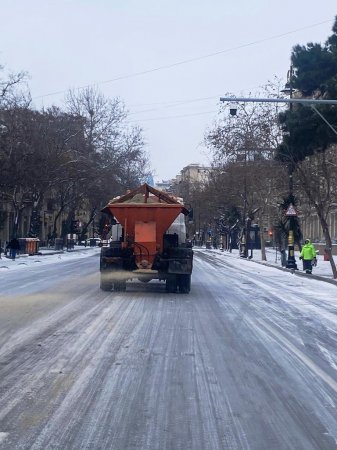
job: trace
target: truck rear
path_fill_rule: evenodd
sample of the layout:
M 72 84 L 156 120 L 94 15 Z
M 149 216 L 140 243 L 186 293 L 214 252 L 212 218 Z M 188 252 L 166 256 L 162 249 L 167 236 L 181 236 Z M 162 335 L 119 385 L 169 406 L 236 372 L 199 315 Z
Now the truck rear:
M 189 293 L 191 286 L 191 276 L 193 265 L 193 251 L 186 239 L 185 226 L 180 214 L 187 215 L 189 211 L 178 200 L 161 191 L 155 189 L 147 184 L 145 184 L 121 197 L 112 200 L 101 210 L 111 217 L 112 226 L 110 232 L 111 238 L 108 245 L 101 248 L 100 266 L 101 278 L 100 288 L 105 291 L 126 291 L 126 281 L 136 278 L 144 282 L 156 279 L 166 282 L 166 291 L 172 293 L 179 291 L 181 293 Z

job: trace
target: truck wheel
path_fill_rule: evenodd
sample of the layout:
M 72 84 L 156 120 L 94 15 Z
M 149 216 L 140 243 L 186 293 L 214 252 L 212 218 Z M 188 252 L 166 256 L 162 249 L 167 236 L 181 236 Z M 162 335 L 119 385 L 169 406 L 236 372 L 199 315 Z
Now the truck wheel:
M 112 285 L 111 281 L 107 280 L 107 278 L 101 274 L 100 283 L 100 289 L 104 291 L 111 291 L 112 287 Z
M 114 284 L 114 291 L 122 292 L 126 291 L 126 282 L 124 281 L 115 281 Z
M 176 275 L 170 275 L 166 280 L 166 292 L 171 293 L 175 293 L 177 289 L 177 279 Z
M 190 292 L 191 284 L 191 275 L 189 274 L 181 274 L 183 275 L 179 275 L 178 284 L 180 293 L 184 293 L 186 294 Z

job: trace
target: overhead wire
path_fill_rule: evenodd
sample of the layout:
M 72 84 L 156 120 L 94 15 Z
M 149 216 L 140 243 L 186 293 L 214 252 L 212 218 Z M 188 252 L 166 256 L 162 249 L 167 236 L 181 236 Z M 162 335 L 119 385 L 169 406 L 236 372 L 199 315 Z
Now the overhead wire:
M 161 110 L 164 106 L 166 109 L 173 108 L 174 108 L 178 106 L 183 106 L 187 104 L 203 101 L 210 100 L 218 99 L 220 97 L 218 96 L 211 96 L 209 97 L 197 98 L 185 100 L 178 100 L 170 102 L 157 103 L 158 106 L 162 104 L 162 107 L 153 108 L 144 110 L 129 112 L 129 115 L 141 114 L 142 113 L 151 112 Z
M 214 113 L 213 114 L 218 112 L 217 110 L 213 110 L 211 111 L 207 111 L 203 112 L 186 114 L 170 116 L 157 117 L 153 118 L 139 119 L 137 121 L 138 124 L 141 120 L 141 122 L 150 121 L 163 120 L 172 119 L 189 117 L 194 116 L 196 116 L 208 114 Z M 136 120 L 131 120 L 133 121 L 128 121 L 131 122 L 136 122 Z
M 294 33 L 312 28 L 332 21 L 330 19 L 293 30 L 268 37 L 226 49 L 221 50 L 204 55 L 186 59 L 173 63 L 160 66 L 142 71 L 136 72 L 129 74 L 123 75 L 103 81 L 99 81 L 75 88 L 77 90 L 85 89 L 91 87 L 110 83 L 127 79 L 132 78 L 167 69 L 209 58 L 222 54 L 248 47 L 268 41 L 277 39 Z M 68 89 L 66 90 L 56 91 L 33 97 L 33 99 L 37 99 L 67 93 Z

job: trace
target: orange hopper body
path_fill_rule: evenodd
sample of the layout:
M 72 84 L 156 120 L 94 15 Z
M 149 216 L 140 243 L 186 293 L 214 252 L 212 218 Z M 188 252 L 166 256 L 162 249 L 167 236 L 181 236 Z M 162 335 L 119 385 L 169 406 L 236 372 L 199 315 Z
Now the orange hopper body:
M 122 226 L 124 230 L 124 239 L 125 245 L 133 245 L 137 263 L 139 266 L 144 258 L 152 266 L 156 253 L 163 251 L 163 235 L 180 213 L 188 213 L 184 206 L 176 200 L 165 193 L 157 190 L 146 184 L 129 193 L 122 197 L 110 201 L 102 211 L 114 216 Z

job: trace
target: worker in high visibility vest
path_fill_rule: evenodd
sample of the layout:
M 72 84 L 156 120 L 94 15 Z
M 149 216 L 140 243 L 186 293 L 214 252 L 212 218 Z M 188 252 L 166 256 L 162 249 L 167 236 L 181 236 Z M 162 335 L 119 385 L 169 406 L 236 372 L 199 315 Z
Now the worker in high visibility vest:
M 311 274 L 312 272 L 312 267 L 316 260 L 316 250 L 314 246 L 309 239 L 306 239 L 305 242 L 304 246 L 302 248 L 300 256 L 300 259 L 303 260 L 303 269 L 306 273 Z

